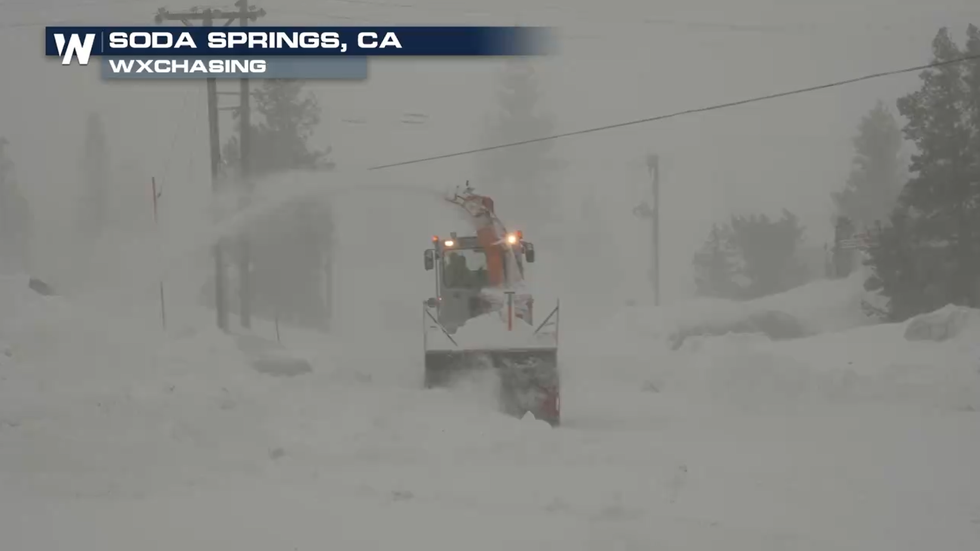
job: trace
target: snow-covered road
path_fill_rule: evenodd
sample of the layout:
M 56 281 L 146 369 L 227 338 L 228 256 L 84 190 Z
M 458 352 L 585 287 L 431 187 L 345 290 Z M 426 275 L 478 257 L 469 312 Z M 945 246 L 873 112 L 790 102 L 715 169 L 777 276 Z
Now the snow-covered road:
M 367 194 L 353 194 L 339 214 L 337 324 L 329 337 L 284 327 L 283 342 L 291 354 L 308 360 L 313 372 L 293 377 L 273 377 L 254 370 L 235 339 L 211 329 L 213 315 L 184 304 L 168 304 L 168 332 L 160 331 L 154 285 L 142 304 L 137 292 L 115 286 L 104 295 L 75 300 L 36 296 L 21 277 L 0 278 L 0 549 L 14 551 L 69 549 L 73 551 L 190 550 L 267 551 L 337 549 L 517 550 L 722 549 L 726 551 L 980 549 L 980 325 L 964 327 L 958 337 L 945 342 L 907 341 L 903 325 L 868 326 L 857 310 L 861 280 L 817 282 L 786 294 L 739 305 L 699 301 L 667 308 L 625 307 L 613 315 L 598 314 L 580 297 L 562 295 L 562 428 L 504 416 L 495 409 L 493 377 L 476 378 L 453 390 L 422 390 L 419 309 L 431 284 L 421 266 L 424 238 L 452 226 L 454 217 L 391 217 Z M 796 317 L 811 336 L 777 343 L 760 336 L 690 337 L 674 351 L 669 338 L 673 329 L 775 309 Z M 171 243 L 176 256 L 201 245 L 192 230 L 186 243 Z M 427 192 L 400 195 L 400 203 L 439 201 Z M 148 266 L 135 280 L 154 282 L 153 262 L 131 262 Z M 276 331 L 257 320 L 254 331 L 269 339 Z
M 721 337 L 669 351 L 663 341 L 641 339 L 614 321 L 604 341 L 587 345 L 579 334 L 563 352 L 565 426 L 555 431 L 539 421 L 511 419 L 494 412 L 491 381 L 477 379 L 454 391 L 419 391 L 411 336 L 392 334 L 388 345 L 355 354 L 332 342 L 296 342 L 314 363 L 314 374 L 277 379 L 250 370 L 230 339 L 207 332 L 170 341 L 155 335 L 131 335 L 123 345 L 112 339 L 113 329 L 89 329 L 73 341 L 79 314 L 57 300 L 23 296 L 20 306 L 37 308 L 35 326 L 8 327 L 0 393 L 0 523 L 5 549 L 145 550 L 412 549 L 632 549 L 819 550 L 975 549 L 980 541 L 980 427 L 976 364 L 970 342 L 912 343 L 902 340 L 902 326 L 862 328 L 780 344 L 752 338 Z M 63 363 L 72 346 L 84 347 L 87 362 Z M 630 313 L 633 332 L 651 330 Z

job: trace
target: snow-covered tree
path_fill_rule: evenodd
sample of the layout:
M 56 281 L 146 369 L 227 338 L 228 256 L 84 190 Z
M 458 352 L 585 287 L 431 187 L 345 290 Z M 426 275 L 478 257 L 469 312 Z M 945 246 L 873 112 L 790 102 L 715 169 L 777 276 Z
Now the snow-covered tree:
M 4 138 L 0 137 L 0 269 L 7 272 L 27 271 L 29 266 L 30 243 L 32 228 L 32 220 L 30 206 L 18 184 L 13 161 L 9 158 L 6 146 L 10 143 Z
M 278 172 L 307 169 L 332 168 L 333 164 L 329 161 L 330 149 L 320 150 L 311 148 L 309 143 L 321 121 L 321 110 L 316 96 L 304 89 L 304 81 L 275 79 L 263 81 L 260 87 L 252 91 L 253 105 L 258 115 L 258 121 L 251 124 L 251 168 L 253 176 L 257 177 Z M 223 157 L 228 174 L 236 174 L 239 166 L 240 152 L 239 137 L 235 136 L 224 145 Z
M 326 327 L 330 319 L 329 305 L 325 296 L 323 279 L 331 277 L 325 270 L 333 250 L 333 227 L 331 207 L 324 201 L 311 201 L 303 199 L 288 203 L 258 221 L 249 231 L 254 235 L 250 247 L 252 314 L 268 318 L 274 317 L 309 326 Z M 320 150 L 312 148 L 309 143 L 321 121 L 321 109 L 316 97 L 304 88 L 302 80 L 267 80 L 251 93 L 256 113 L 250 131 L 250 168 L 253 179 L 294 170 L 330 170 L 335 165 L 329 160 L 330 148 Z M 225 174 L 235 180 L 238 172 L 240 155 L 240 141 L 237 135 L 224 145 Z
M 879 221 L 884 221 L 894 207 L 905 181 L 906 175 L 901 154 L 903 139 L 900 126 L 884 102 L 878 101 L 873 109 L 861 120 L 857 135 L 854 139 L 855 155 L 852 169 L 845 186 L 841 191 L 833 194 L 838 214 L 849 218 L 860 228 L 871 228 Z
M 738 289 L 735 283 L 737 263 L 735 257 L 738 253 L 732 249 L 730 226 L 720 227 L 714 223 L 707 239 L 701 249 L 695 254 L 693 262 L 695 274 L 695 282 L 698 295 L 708 297 L 733 299 L 738 297 Z
M 951 303 L 975 307 L 980 306 L 980 61 L 941 64 L 921 72 L 921 89 L 898 99 L 898 110 L 909 122 L 904 128 L 905 136 L 917 146 L 909 169 L 913 175 L 902 191 L 898 207 L 878 233 L 877 243 L 870 250 L 872 274 L 866 285 L 867 289 L 880 291 L 889 300 L 886 317 L 898 321 Z M 947 29 L 941 29 L 932 42 L 934 62 L 949 62 L 967 55 L 980 55 L 980 30 L 972 25 L 968 28 L 965 52 L 952 39 Z
M 85 125 L 85 136 L 80 162 L 81 185 L 82 191 L 77 220 L 81 237 L 91 241 L 97 240 L 104 230 L 107 222 L 109 198 L 107 193 L 111 187 L 111 174 L 109 152 L 106 133 L 101 117 L 98 113 L 93 112 L 88 115 Z
M 728 224 L 721 227 L 714 225 L 704 246 L 694 257 L 695 280 L 700 295 L 733 299 L 751 299 L 786 291 L 805 282 L 809 276 L 805 265 L 798 256 L 798 248 L 802 244 L 805 230 L 794 213 L 784 210 L 781 219 L 773 220 L 764 214 L 733 216 Z
M 552 155 L 553 141 L 540 141 L 483 153 L 479 157 L 479 187 L 493 195 L 496 201 L 506 205 L 508 218 L 521 220 L 525 225 L 538 221 L 546 223 L 555 219 L 560 201 L 553 174 L 562 165 Z M 487 147 L 545 137 L 554 133 L 555 118 L 541 108 L 540 94 L 535 67 L 530 60 L 518 58 L 506 61 L 499 78 L 496 108 L 489 114 L 484 140 Z

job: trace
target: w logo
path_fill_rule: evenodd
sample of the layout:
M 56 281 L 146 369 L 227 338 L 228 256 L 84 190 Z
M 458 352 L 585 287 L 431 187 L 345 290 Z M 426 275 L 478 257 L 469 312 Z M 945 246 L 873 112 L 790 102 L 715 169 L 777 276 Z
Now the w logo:
M 73 57 L 77 57 L 78 61 L 80 65 L 88 65 L 96 37 L 96 34 L 87 34 L 83 35 L 71 34 L 67 41 L 64 34 L 56 33 L 54 37 L 59 56 L 62 56 L 62 65 L 70 65 Z

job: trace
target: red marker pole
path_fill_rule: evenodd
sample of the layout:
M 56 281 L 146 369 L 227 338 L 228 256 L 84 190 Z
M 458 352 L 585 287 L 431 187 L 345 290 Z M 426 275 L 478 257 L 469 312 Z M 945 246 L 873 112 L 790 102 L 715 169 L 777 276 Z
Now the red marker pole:
M 506 293 L 508 296 L 508 331 L 512 331 L 513 327 L 513 301 L 514 291 L 507 291 Z

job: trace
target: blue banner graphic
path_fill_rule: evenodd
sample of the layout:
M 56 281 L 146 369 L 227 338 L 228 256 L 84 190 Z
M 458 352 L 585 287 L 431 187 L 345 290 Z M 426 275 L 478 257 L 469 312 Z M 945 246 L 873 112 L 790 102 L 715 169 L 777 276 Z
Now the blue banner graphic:
M 216 27 L 47 27 L 45 35 L 45 56 L 60 58 L 66 66 L 75 60 L 86 66 L 90 57 L 148 57 L 207 56 L 211 57 L 334 56 L 514 56 L 545 55 L 554 52 L 554 42 L 549 28 L 535 27 L 250 27 L 243 29 Z

